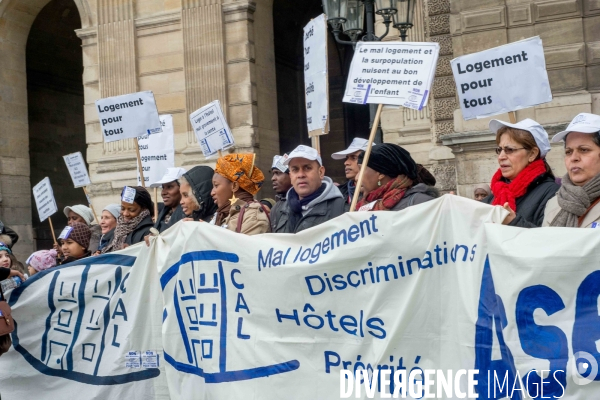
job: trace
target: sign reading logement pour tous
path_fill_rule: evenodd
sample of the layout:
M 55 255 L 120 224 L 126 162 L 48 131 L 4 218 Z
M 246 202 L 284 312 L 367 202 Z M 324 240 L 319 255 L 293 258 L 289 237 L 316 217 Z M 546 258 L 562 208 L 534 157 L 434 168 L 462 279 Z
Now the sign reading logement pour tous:
M 359 42 L 356 47 L 350 70 L 343 101 L 358 104 L 381 104 L 398 105 L 408 108 L 420 110 L 426 105 L 429 96 L 439 52 L 439 44 L 431 42 Z
M 487 117 L 530 107 L 552 101 L 552 95 L 547 74 L 542 40 L 538 37 L 533 37 L 528 39 L 501 46 L 480 52 L 455 58 L 451 62 L 454 77 L 460 102 L 461 111 L 465 120 Z
M 52 215 L 58 210 L 49 178 L 45 177 L 43 180 L 33 187 L 33 194 L 40 219 L 40 223 L 44 221 Z
M 173 118 L 169 113 L 168 115 L 161 115 L 160 118 L 162 125 L 162 132 L 138 137 L 138 143 L 145 182 L 146 186 L 155 187 L 161 186 L 153 184 L 160 180 L 164 175 L 169 167 L 174 167 L 175 160 Z M 138 182 L 141 186 L 141 179 L 138 166 L 138 172 L 137 176 Z
M 134 138 L 146 134 L 157 133 L 162 131 L 161 123 L 159 117 L 153 93 L 149 91 L 129 94 L 96 100 L 96 104 L 104 142 L 110 142 L 130 138 Z

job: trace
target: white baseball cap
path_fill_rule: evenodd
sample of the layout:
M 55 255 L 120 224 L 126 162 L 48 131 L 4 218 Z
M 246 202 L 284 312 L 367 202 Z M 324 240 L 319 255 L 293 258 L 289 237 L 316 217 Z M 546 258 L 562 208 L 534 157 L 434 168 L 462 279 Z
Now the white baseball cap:
M 176 168 L 167 168 L 167 171 L 163 177 L 158 181 L 153 184 L 158 185 L 160 185 L 172 182 L 177 180 L 181 178 L 182 175 L 186 172 L 184 168 L 178 167 L 174 167 Z
M 573 132 L 592 133 L 596 133 L 600 132 L 600 116 L 594 114 L 586 113 L 580 113 L 571 121 L 566 130 L 558 133 L 553 137 L 552 142 L 555 143 L 560 141 L 564 139 L 568 133 Z
M 361 138 L 354 138 L 349 147 L 345 150 L 338 152 L 332 154 L 331 157 L 336 160 L 341 160 L 345 159 L 347 155 L 359 151 L 366 151 L 368 144 L 368 140 Z
M 491 132 L 496 133 L 503 127 L 508 127 L 527 131 L 531 133 L 540 151 L 540 155 L 543 159 L 551 149 L 547 131 L 539 124 L 540 123 L 528 118 L 516 123 L 510 123 L 494 119 L 490 121 L 489 128 Z
M 310 160 L 316 160 L 321 166 L 323 165 L 322 160 L 316 149 L 304 145 L 300 145 L 294 149 L 289 155 L 287 159 L 282 163 L 285 165 L 289 165 L 291 159 L 296 158 L 304 158 Z

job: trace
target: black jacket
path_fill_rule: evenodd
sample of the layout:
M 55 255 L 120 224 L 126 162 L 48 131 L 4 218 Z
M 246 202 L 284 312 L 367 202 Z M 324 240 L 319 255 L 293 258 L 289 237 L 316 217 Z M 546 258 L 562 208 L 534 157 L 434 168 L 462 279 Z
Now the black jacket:
M 291 216 L 292 212 L 288 201 L 282 202 L 280 207 L 275 207 L 271 212 L 272 231 L 275 233 L 296 233 L 323 223 L 331 219 L 338 217 L 344 213 L 344 199 L 338 189 L 328 177 L 324 177 L 323 182 L 328 185 L 326 191 L 318 198 L 313 201 L 315 203 L 299 218 L 294 227 Z
M 172 226 L 179 221 L 186 217 L 185 216 L 180 205 L 178 205 L 174 210 L 168 223 L 164 221 L 166 215 L 171 209 L 171 207 L 163 207 L 161 211 L 159 212 L 158 216 L 157 221 L 154 226 L 161 233 Z
M 10 228 L 6 226 L 1 222 L 0 221 L 0 225 L 2 226 L 0 233 L 0 234 L 5 235 L 9 237 L 11 241 L 11 245 L 8 247 L 11 248 L 16 244 L 19 238 L 18 234 L 13 230 Z
M 549 173 L 544 173 L 534 180 L 528 187 L 526 194 L 516 199 L 516 218 L 508 225 L 526 228 L 530 228 L 541 227 L 543 222 L 546 203 L 554 196 L 560 187 Z M 493 202 L 494 198 L 493 194 L 484 199 L 483 202 L 489 204 Z
M 101 250 L 106 246 L 111 243 L 114 238 L 115 228 L 113 228 L 113 229 L 106 233 L 101 236 L 98 247 L 95 251 Z
M 194 211 L 191 217 L 196 221 L 202 220 L 210 223 L 210 221 L 217 210 L 217 206 L 214 202 L 211 195 L 212 187 L 212 178 L 214 174 L 214 170 L 207 166 L 195 166 L 183 175 L 191 187 L 195 197 L 200 205 L 200 210 Z
M 351 205 L 352 201 L 352 197 L 350 197 L 350 193 L 349 188 L 350 181 L 347 181 L 339 186 L 338 187 L 344 199 L 344 210 L 345 212 L 349 212 Z M 358 202 L 363 197 L 359 195 Z
M 439 191 L 434 187 L 420 183 L 408 189 L 401 200 L 390 211 L 399 211 L 407 208 L 411 206 L 423 203 L 434 199 L 439 197 Z
M 144 237 L 150 234 L 150 229 L 155 225 L 150 215 L 149 215 L 141 221 L 138 225 L 126 238 L 125 243 L 129 245 L 133 245 L 138 243 L 144 241 Z
M 10 268 L 4 268 L 0 267 L 0 281 L 4 280 L 8 278 L 11 270 Z

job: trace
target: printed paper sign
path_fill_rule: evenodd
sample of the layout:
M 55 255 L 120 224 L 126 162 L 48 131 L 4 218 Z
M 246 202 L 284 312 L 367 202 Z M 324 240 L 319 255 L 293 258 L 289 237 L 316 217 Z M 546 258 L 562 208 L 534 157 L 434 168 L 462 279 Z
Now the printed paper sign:
M 419 110 L 423 109 L 427 103 L 439 53 L 439 44 L 431 42 L 358 42 L 352 62 L 343 101 L 358 104 L 383 104 L 398 105 L 408 108 Z
M 547 73 L 542 41 L 538 36 L 528 39 L 501 46 L 480 52 L 455 58 L 451 62 L 454 77 L 460 102 L 461 111 L 465 120 L 488 117 L 522 109 L 549 102 L 553 99 Z
M 329 113 L 328 66 L 327 34 L 328 34 L 326 15 L 322 14 L 309 22 L 304 29 L 304 69 L 305 95 L 307 122 L 309 137 L 327 134 L 329 131 L 329 124 L 328 117 Z
M 90 178 L 87 170 L 86 165 L 81 152 L 74 153 L 63 156 L 64 160 L 66 164 L 73 182 L 75 188 L 83 187 L 87 186 L 91 184 Z
M 134 138 L 145 134 L 149 134 L 161 132 L 162 128 L 157 109 L 153 93 L 149 91 L 135 93 L 102 99 L 95 101 L 100 123 L 104 142 L 110 142 L 130 138 Z
M 123 190 L 122 195 L 122 201 L 127 203 L 129 204 L 133 204 L 135 199 L 136 191 L 134 188 L 125 186 Z
M 161 186 L 153 184 L 162 178 L 169 167 L 175 167 L 174 137 L 173 120 L 172 115 L 161 115 L 160 117 L 162 128 L 162 132 L 142 136 L 138 137 L 138 142 L 144 177 L 146 187 Z M 138 185 L 141 185 L 141 179 L 138 165 Z
M 68 226 L 66 226 L 61 232 L 59 236 L 58 235 L 58 239 L 62 239 L 64 240 L 68 238 L 73 229 L 72 227 Z
M 202 150 L 204 156 L 208 157 L 215 154 L 220 150 L 224 150 L 232 146 L 234 143 L 233 135 L 222 112 L 219 101 L 216 100 L 199 109 L 190 115 L 190 121 Z
M 289 156 L 286 152 L 277 162 L 275 165 L 275 168 L 285 173 L 289 168 L 286 164 L 285 166 L 284 163 L 288 158 Z
M 125 354 L 126 363 L 125 364 L 126 368 L 140 368 L 141 366 L 141 352 L 139 351 L 130 351 Z
M 153 351 L 146 351 L 142 353 L 142 368 L 158 368 L 159 366 L 159 356 L 157 352 Z
M 46 177 L 36 185 L 33 188 L 33 194 L 40 219 L 40 223 L 44 221 L 49 217 L 58 211 L 52 188 L 50 181 L 48 177 Z

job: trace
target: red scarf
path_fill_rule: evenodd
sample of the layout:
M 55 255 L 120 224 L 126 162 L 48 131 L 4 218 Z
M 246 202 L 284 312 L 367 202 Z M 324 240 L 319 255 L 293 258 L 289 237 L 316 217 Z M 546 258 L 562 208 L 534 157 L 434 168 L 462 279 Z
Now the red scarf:
M 390 181 L 385 185 L 371 192 L 357 204 L 357 210 L 366 204 L 376 201 L 371 211 L 388 210 L 392 209 L 394 206 L 400 202 L 408 188 L 412 186 L 413 182 L 404 175 L 401 175 Z
M 526 194 L 527 189 L 532 182 L 541 175 L 547 172 L 544 160 L 540 159 L 531 163 L 520 172 L 515 179 L 508 183 L 501 181 L 502 174 L 499 168 L 492 178 L 491 185 L 491 189 L 494 196 L 492 205 L 504 206 L 505 203 L 508 203 L 512 210 L 517 211 L 516 204 L 516 199 Z

